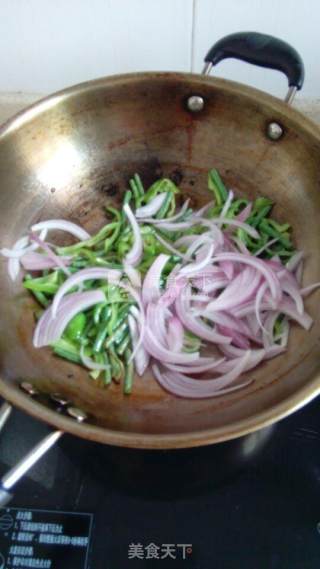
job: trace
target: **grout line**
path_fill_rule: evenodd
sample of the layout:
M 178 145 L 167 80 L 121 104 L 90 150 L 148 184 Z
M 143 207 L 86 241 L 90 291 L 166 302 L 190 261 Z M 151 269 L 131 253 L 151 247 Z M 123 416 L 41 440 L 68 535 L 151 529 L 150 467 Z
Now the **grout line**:
M 192 0 L 192 20 L 191 35 L 191 39 L 190 60 L 190 72 L 194 72 L 195 63 L 194 58 L 195 60 L 195 36 L 196 18 L 197 0 Z

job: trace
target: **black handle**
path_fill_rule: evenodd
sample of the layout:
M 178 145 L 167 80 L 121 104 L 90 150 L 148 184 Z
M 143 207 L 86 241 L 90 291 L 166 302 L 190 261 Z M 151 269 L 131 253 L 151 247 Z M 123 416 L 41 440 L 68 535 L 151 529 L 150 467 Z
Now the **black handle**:
M 205 62 L 214 65 L 227 58 L 233 58 L 245 61 L 252 64 L 263 67 L 278 70 L 284 73 L 288 79 L 289 87 L 295 87 L 299 90 L 302 88 L 304 80 L 304 64 L 298 52 L 291 46 L 287 43 L 275 37 L 256 32 L 240 32 L 226 36 L 213 45 L 205 57 Z

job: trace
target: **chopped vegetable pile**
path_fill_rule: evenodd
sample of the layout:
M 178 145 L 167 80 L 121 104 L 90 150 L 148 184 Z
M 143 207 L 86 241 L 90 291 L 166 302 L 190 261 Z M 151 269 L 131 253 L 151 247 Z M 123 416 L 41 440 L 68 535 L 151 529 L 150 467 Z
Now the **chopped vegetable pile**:
M 199 210 L 192 210 L 189 199 L 178 209 L 175 202 L 180 189 L 170 180 L 165 178 L 158 180 L 146 191 L 137 173 L 130 181 L 130 189 L 125 192 L 122 210 L 109 206 L 105 210 L 110 221 L 92 236 L 76 224 L 62 220 L 43 221 L 32 226 L 28 235 L 19 239 L 11 249 L 3 248 L 0 253 L 7 258 L 9 275 L 14 281 L 24 269 L 23 285 L 34 295 L 42 309 L 36 311 L 37 322 L 33 339 L 35 349 L 50 345 L 55 355 L 88 368 L 90 377 L 100 386 L 121 383 L 124 394 L 130 394 L 133 385 L 134 369 L 140 377 L 150 364 L 155 377 L 163 388 L 176 395 L 189 398 L 213 397 L 245 387 L 251 380 L 235 383 L 242 373 L 255 367 L 262 361 L 281 354 L 287 347 L 290 322 L 294 321 L 307 330 L 312 326 L 312 318 L 305 312 L 303 298 L 317 287 L 319 283 L 301 289 L 303 254 L 294 250 L 289 223 L 280 224 L 271 218 L 272 202 L 260 196 L 252 202 L 235 196 L 232 190 L 227 190 L 216 169 L 208 174 L 208 188 L 214 198 Z M 54 245 L 47 237 L 50 231 L 65 231 L 77 239 L 76 243 L 63 247 Z

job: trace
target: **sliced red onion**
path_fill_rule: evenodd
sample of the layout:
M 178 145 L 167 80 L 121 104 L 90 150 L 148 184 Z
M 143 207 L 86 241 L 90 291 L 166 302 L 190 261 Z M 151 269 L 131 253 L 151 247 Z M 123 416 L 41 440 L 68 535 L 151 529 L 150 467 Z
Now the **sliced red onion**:
M 248 219 L 251 213 L 252 209 L 252 205 L 250 202 L 235 218 L 237 221 L 244 222 Z
M 183 348 L 184 332 L 183 326 L 178 318 L 172 315 L 168 320 L 168 326 L 167 343 L 168 347 L 174 352 L 181 352 L 182 348 Z
M 260 328 L 265 331 L 266 331 L 261 319 L 260 312 L 261 304 L 264 298 L 265 294 L 267 290 L 267 283 L 263 283 L 258 290 L 256 295 L 255 302 L 255 315 Z
M 175 241 L 175 246 L 178 247 L 188 247 L 198 240 L 200 236 L 196 234 L 191 234 L 193 235 L 185 235 L 179 238 Z M 201 236 L 207 235 L 209 237 L 211 232 L 207 231 L 209 232 L 202 233 Z
M 213 244 L 213 240 L 212 236 L 210 232 L 206 232 L 200 235 L 197 235 L 197 237 L 188 247 L 185 254 L 186 258 L 190 260 L 193 255 L 204 245 Z
M 278 305 L 278 309 L 280 313 L 284 313 L 286 315 L 291 319 L 297 321 L 304 329 L 309 330 L 313 324 L 313 320 L 310 315 L 305 312 L 301 315 L 297 310 L 296 306 L 290 298 L 283 298 Z
M 286 264 L 286 268 L 291 272 L 297 271 L 296 270 L 304 257 L 304 253 L 301 251 L 297 251 L 299 252 L 294 253 L 291 258 Z
M 172 364 L 164 363 L 163 365 L 171 371 L 189 374 L 194 374 L 207 372 L 212 370 L 221 366 L 221 364 L 225 362 L 225 358 L 215 359 L 217 358 L 210 358 L 211 361 L 207 363 L 199 363 L 198 366 L 196 361 L 193 365 L 185 365 L 187 366 Z M 202 359 L 204 358 L 200 358 L 200 360 Z
M 8 262 L 8 272 L 9 276 L 12 281 L 15 281 L 20 271 L 20 264 L 18 259 L 10 258 Z
M 110 369 L 110 364 L 101 364 L 96 362 L 91 358 L 89 356 L 85 355 L 85 347 L 81 345 L 80 352 L 80 357 L 82 362 L 84 366 L 91 370 L 104 371 L 108 369 Z
M 203 227 L 208 227 L 212 236 L 212 239 L 216 242 L 217 246 L 219 245 L 222 247 L 224 244 L 225 238 L 223 233 L 221 229 L 214 223 L 212 219 L 200 218 L 198 218 L 194 220 L 194 225 L 199 224 Z
M 64 220 L 58 219 L 52 219 L 54 220 L 43 221 L 35 224 L 31 227 L 31 231 L 35 232 L 43 230 L 61 230 L 67 232 L 71 234 L 75 237 L 82 241 L 89 239 L 91 237 L 90 234 L 78 225 L 72 222 Z
M 239 238 L 235 236 L 232 236 L 232 239 L 239 251 L 241 253 L 245 255 L 251 255 L 250 251 L 248 249 L 243 241 Z
M 212 343 L 220 344 L 221 343 L 230 343 L 231 339 L 223 335 L 218 333 L 198 318 L 193 316 L 190 310 L 190 288 L 186 289 L 186 294 L 180 294 L 177 298 L 175 302 L 175 306 L 177 315 L 182 323 L 187 329 L 195 334 L 200 338 L 207 340 Z
M 33 251 L 39 247 L 36 243 L 29 245 L 29 236 L 25 236 L 17 240 L 12 249 L 5 248 L 0 251 L 3 255 L 9 257 L 8 266 L 8 273 L 11 280 L 15 281 L 20 271 L 20 258 L 27 252 Z M 47 234 L 47 230 L 43 230 L 40 234 L 40 238 L 45 239 Z
M 223 335 L 231 338 L 231 343 L 240 348 L 245 349 L 245 350 L 250 349 L 250 343 L 247 337 L 246 337 L 239 332 L 230 327 L 219 325 L 216 329 Z
M 234 276 L 234 272 L 235 266 L 233 262 L 229 261 L 221 261 L 220 266 L 222 270 L 225 274 L 228 280 L 232 280 Z
M 250 299 L 256 292 L 261 281 L 260 275 L 257 271 L 250 267 L 246 267 L 240 274 L 235 277 L 233 281 L 223 290 L 217 298 L 210 302 L 207 308 L 208 311 L 225 310 L 229 310 Z
M 136 288 L 141 288 L 142 284 L 142 281 L 141 274 L 136 268 L 131 265 L 124 263 L 124 266 L 123 266 L 125 274 L 126 274 L 131 284 Z
M 278 239 L 280 238 L 274 238 L 270 240 L 263 246 L 257 251 L 254 254 L 254 256 L 258 257 L 260 255 L 267 249 L 280 240 Z
M 317 282 L 301 289 L 300 288 L 300 293 L 302 297 L 306 297 L 307 296 L 315 290 L 319 288 L 320 286 L 320 282 Z
M 105 296 L 103 292 L 99 290 L 91 291 L 70 294 L 60 302 L 55 318 L 53 315 L 52 310 L 52 305 L 44 312 L 38 322 L 34 333 L 33 342 L 34 346 L 37 348 L 49 345 L 59 340 L 65 329 L 72 318 L 77 314 L 97 304 L 105 301 Z
M 162 220 L 164 221 L 158 227 L 158 229 L 169 231 L 173 231 L 174 232 L 183 230 L 191 228 L 193 224 L 191 220 L 189 221 L 184 221 L 170 222 L 166 220 Z
M 28 271 L 39 271 L 47 269 L 51 269 L 57 267 L 56 261 L 47 255 L 45 255 L 35 252 L 29 252 L 24 255 L 21 259 L 21 263 L 24 269 Z M 60 256 L 60 258 L 63 263 L 66 267 L 72 260 L 72 256 Z
M 159 211 L 163 204 L 167 196 L 167 192 L 165 192 L 157 195 L 147 204 L 144 206 L 137 208 L 135 212 L 135 216 L 140 219 L 142 218 L 146 218 L 151 217 L 157 213 Z
M 239 253 L 229 253 L 221 253 L 217 254 L 213 261 L 215 263 L 228 260 L 241 263 L 246 264 L 254 268 L 263 275 L 268 283 L 272 296 L 278 301 L 281 297 L 281 287 L 278 279 L 276 275 L 273 270 L 269 267 L 267 263 L 262 260 Z
M 196 273 L 203 270 L 209 264 L 213 254 L 214 250 L 214 244 L 212 243 L 206 246 L 202 246 L 205 247 L 205 254 L 202 258 L 197 261 L 193 263 L 188 264 L 181 269 L 180 271 L 180 275 L 183 276 L 190 276 L 194 273 Z
M 211 221 L 216 224 L 221 225 L 227 225 L 231 227 L 234 227 L 243 229 L 247 234 L 256 239 L 259 239 L 259 234 L 254 228 L 247 224 L 236 219 L 232 219 L 224 217 L 221 217 L 217 218 L 211 218 Z
M 183 259 L 189 260 L 188 259 L 185 254 L 181 253 L 179 250 L 166 240 L 160 235 L 156 232 L 154 234 L 158 241 L 169 251 L 174 255 L 181 257 Z
M 291 274 L 292 280 L 286 277 L 282 280 L 280 276 L 283 293 L 284 292 L 287 293 L 293 300 L 295 302 L 298 312 L 302 315 L 304 311 L 304 305 L 302 297 L 299 288 L 298 284 Z
M 111 269 L 94 267 L 93 268 L 83 269 L 72 275 L 61 285 L 55 296 L 53 300 L 52 307 L 52 315 L 54 319 L 60 303 L 65 294 L 66 294 L 74 287 L 81 285 L 84 281 L 93 279 L 96 280 L 107 280 L 119 286 L 119 280 L 121 276 L 121 272 L 115 269 Z M 121 287 L 125 288 L 124 283 Z
M 30 234 L 30 240 L 35 242 L 41 248 L 46 252 L 48 256 L 55 264 L 55 266 L 59 267 L 67 276 L 70 276 L 70 272 L 60 257 L 53 252 L 47 243 L 40 238 L 36 233 L 32 232 Z
M 228 195 L 227 199 L 219 216 L 221 218 L 225 218 L 228 212 L 234 197 L 234 193 L 231 189 L 228 193 Z
M 161 304 L 149 303 L 147 310 L 147 318 L 148 324 L 154 335 L 156 339 L 160 342 L 162 346 L 167 347 L 171 350 L 171 346 L 167 346 L 167 335 L 168 337 L 167 328 L 167 321 L 169 316 L 171 316 L 171 312 L 165 306 Z
M 216 378 L 203 380 L 195 379 L 182 374 L 178 372 L 169 372 L 161 373 L 159 369 L 155 364 L 152 368 L 156 378 L 163 387 L 174 394 L 188 398 L 206 398 L 221 395 L 227 392 L 226 388 L 240 376 L 244 370 L 250 358 L 250 351 L 248 351 L 244 357 L 240 361 L 235 364 L 233 369 L 229 372 Z M 234 386 L 233 390 L 241 388 L 238 386 Z M 243 387 L 245 383 L 240 386 Z
M 146 350 L 155 358 L 160 361 L 171 363 L 183 364 L 187 364 L 190 362 L 198 360 L 199 356 L 199 352 L 189 353 L 180 353 L 174 352 L 162 346 L 162 345 L 156 337 L 148 325 L 147 324 L 145 331 L 143 343 Z
M 223 311 L 208 311 L 207 307 L 203 310 L 198 310 L 196 313 L 220 326 L 237 332 L 249 338 L 254 339 L 254 338 L 247 324 L 243 321 L 233 315 Z M 224 332 L 221 332 L 225 335 L 232 337 L 232 333 L 225 334 Z
M 149 364 L 150 358 L 143 345 L 141 345 L 136 351 L 134 358 L 135 368 L 138 375 L 142 376 L 146 370 Z M 129 314 L 128 321 L 133 349 L 136 347 L 139 340 L 139 336 L 138 323 L 132 315 L 133 314 Z M 137 317 L 139 318 L 139 312 Z
M 193 213 L 193 217 L 202 217 L 206 214 L 208 210 L 215 205 L 215 202 L 212 200 L 206 204 L 201 208 Z
M 209 294 L 213 293 L 225 287 L 229 284 L 229 280 L 224 277 L 219 277 L 221 278 L 216 277 L 204 276 L 199 276 L 195 279 L 193 279 L 192 284 L 197 288 L 203 292 Z
M 174 303 L 176 299 L 181 293 L 185 287 L 187 283 L 186 278 L 182 277 L 177 277 L 170 282 L 165 292 L 160 299 L 160 303 L 165 306 L 169 307 Z
M 190 199 L 189 199 L 185 201 L 185 202 L 178 213 L 168 218 L 156 219 L 149 219 L 145 220 L 145 222 L 154 224 L 155 225 L 159 225 L 159 229 L 161 229 L 162 224 L 170 222 L 168 223 L 174 222 L 178 220 L 184 215 L 187 210 L 189 205 Z
M 275 342 L 274 339 L 274 328 L 276 321 L 279 316 L 280 313 L 277 311 L 273 311 L 268 314 L 264 323 L 263 338 L 263 345 L 265 349 L 267 349 L 273 346 Z
M 148 270 L 143 282 L 142 293 L 142 300 L 145 305 L 155 300 L 159 299 L 161 295 L 160 284 L 161 275 L 164 268 L 170 257 L 164 254 L 160 254 L 155 260 Z
M 228 346 L 225 345 L 220 347 L 220 350 L 229 357 L 233 358 L 222 363 L 217 367 L 215 371 L 222 373 L 226 373 L 232 370 L 236 364 L 240 362 L 242 358 L 246 355 L 247 351 L 230 345 Z M 250 356 L 245 367 L 244 371 L 248 371 L 255 368 L 262 361 L 266 358 L 269 352 L 264 349 L 255 349 L 250 351 Z
M 128 203 L 123 206 L 123 209 L 127 217 L 132 229 L 134 242 L 132 248 L 126 256 L 125 261 L 128 265 L 134 265 L 132 266 L 138 265 L 142 257 L 143 251 L 143 242 L 138 223 Z

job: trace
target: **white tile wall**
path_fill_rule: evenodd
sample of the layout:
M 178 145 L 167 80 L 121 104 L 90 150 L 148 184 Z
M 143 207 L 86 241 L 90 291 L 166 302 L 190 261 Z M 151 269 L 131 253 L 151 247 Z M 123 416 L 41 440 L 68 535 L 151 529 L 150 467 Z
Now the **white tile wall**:
M 257 30 L 277 35 L 290 42 L 302 53 L 306 67 L 306 80 L 303 95 L 309 98 L 320 98 L 320 66 L 318 60 L 320 49 L 320 35 L 318 31 L 320 19 L 320 0 L 225 0 L 1 0 L 0 37 L 0 91 L 50 92 L 68 85 L 103 75 L 140 70 L 188 70 L 201 71 L 203 57 L 210 46 L 223 35 L 241 30 Z M 256 68 L 240 62 L 228 61 L 220 64 L 213 73 L 260 87 L 281 97 L 286 90 L 286 81 L 281 74 Z
M 12 91 L 19 90 L 37 92 L 46 92 L 56 90 L 72 84 L 104 75 L 139 70 L 161 69 L 162 70 L 190 70 L 192 23 L 192 0 L 0 0 L 0 91 Z

